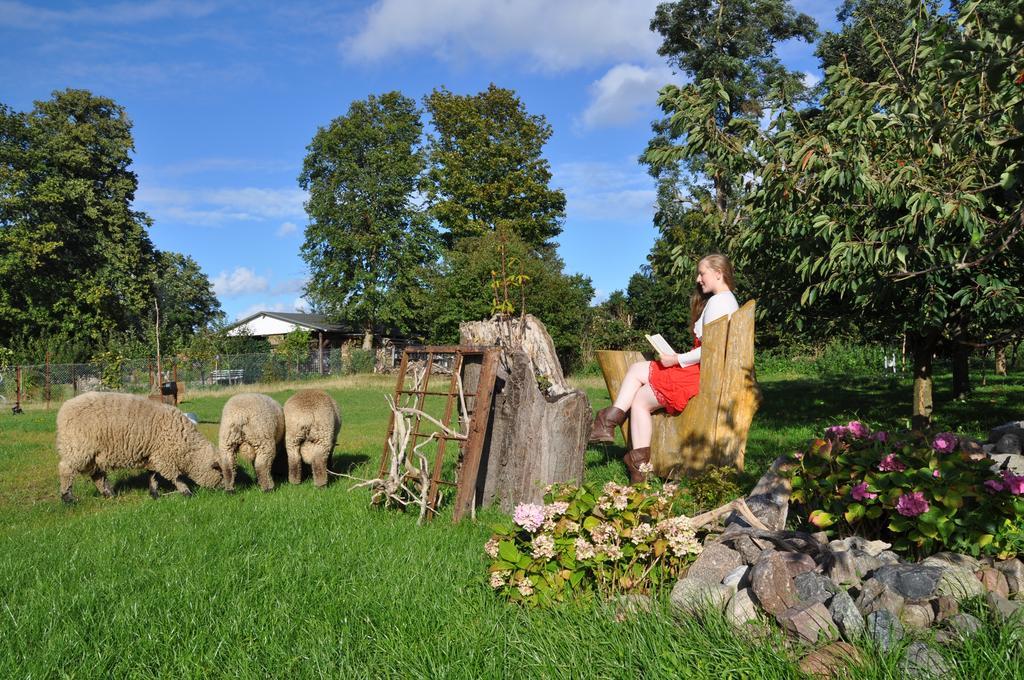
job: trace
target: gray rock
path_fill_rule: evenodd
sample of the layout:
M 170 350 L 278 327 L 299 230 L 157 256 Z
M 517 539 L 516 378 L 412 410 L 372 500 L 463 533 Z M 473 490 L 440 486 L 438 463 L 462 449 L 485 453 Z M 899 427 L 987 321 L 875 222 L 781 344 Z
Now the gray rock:
M 857 640 L 864 632 L 865 624 L 863 616 L 857 608 L 852 598 L 846 590 L 839 590 L 833 596 L 828 606 L 830 614 L 844 639 L 851 642 Z
M 1017 455 L 1021 455 L 1021 436 L 1015 433 L 1008 433 L 1002 435 L 996 443 L 995 449 L 995 453 L 1000 454 Z
M 904 631 L 903 627 L 893 614 L 885 610 L 880 610 L 867 615 L 865 623 L 865 631 L 868 637 L 875 642 L 881 650 L 888 651 L 901 641 L 904 636 Z
M 718 542 L 713 542 L 705 545 L 703 551 L 692 564 L 686 574 L 687 578 L 701 580 L 710 583 L 722 583 L 724 577 L 737 567 L 742 565 L 742 558 L 738 552 Z
M 997 620 L 1004 622 L 1008 622 L 1012 620 L 1020 622 L 1022 618 L 1020 613 L 1024 603 L 1019 601 L 1012 601 L 994 592 L 990 592 L 986 594 L 986 599 L 994 614 Z
M 941 622 L 954 616 L 959 613 L 959 605 L 955 599 L 945 596 L 939 596 L 932 601 L 932 605 L 935 610 L 935 622 Z
M 864 552 L 873 557 L 877 556 L 882 552 L 891 548 L 891 544 L 878 540 L 870 541 L 858 536 L 846 537 L 848 538 L 834 540 L 829 543 L 829 547 L 835 552 L 846 550 L 858 550 Z
M 970 597 L 985 595 L 985 588 L 975 576 L 973 571 L 963 567 L 948 565 L 943 570 L 942 575 L 938 583 L 937 594 L 953 598 L 959 603 Z
M 791 577 L 795 577 L 800 574 L 813 571 L 817 568 L 815 561 L 808 554 L 793 552 L 780 552 L 779 554 L 786 565 Z
M 750 565 L 756 562 L 764 550 L 757 545 L 751 537 L 747 536 L 739 536 L 729 540 L 732 546 L 741 556 L 745 564 Z
M 920 604 L 910 603 L 905 605 L 900 615 L 901 622 L 908 628 L 920 630 L 924 630 L 930 627 L 935 619 L 935 612 L 930 604 Z
M 1014 454 L 999 454 L 994 452 L 989 456 L 993 462 L 991 469 L 995 472 L 1000 472 L 1003 470 L 1008 470 L 1013 473 L 1019 475 L 1024 474 L 1024 455 Z
M 826 573 L 832 581 L 841 586 L 860 586 L 861 580 L 853 554 L 848 551 L 840 551 L 832 554 L 831 559 L 826 569 Z
M 1024 564 L 1018 559 L 1013 558 L 995 563 L 994 568 L 1002 572 L 1007 579 L 1009 594 L 1013 596 L 1020 592 L 1024 583 Z
M 715 611 L 722 612 L 733 593 L 729 587 L 718 584 L 709 583 L 698 579 L 683 578 L 676 583 L 670 595 L 670 606 L 678 613 L 690 615 L 700 614 L 709 611 Z
M 901 667 L 906 677 L 916 679 L 942 678 L 950 673 L 950 669 L 943 656 L 923 642 L 912 642 L 904 651 Z
M 925 559 L 920 564 L 927 566 L 938 566 L 943 567 L 951 565 L 965 568 L 972 572 L 976 571 L 981 568 L 981 563 L 976 559 L 967 555 L 949 552 L 940 552 Z
M 961 451 L 972 456 L 984 455 L 983 447 L 983 443 L 978 440 L 968 437 L 961 437 L 959 441 L 959 447 Z
M 738 629 L 743 629 L 747 624 L 758 620 L 759 616 L 757 607 L 752 598 L 750 588 L 745 588 L 737 591 L 730 599 L 726 605 L 725 610 L 725 618 L 732 626 Z
M 773 615 L 777 615 L 798 603 L 799 598 L 789 570 L 787 559 L 778 551 L 764 552 L 752 568 L 750 574 L 751 588 L 761 607 Z
M 980 631 L 983 625 L 981 621 L 975 617 L 967 613 L 960 613 L 948 619 L 947 624 L 948 630 L 962 640 L 968 639 Z
M 612 602 L 613 606 L 613 614 L 615 622 L 622 622 L 636 617 L 641 614 L 645 614 L 651 612 L 654 605 L 654 601 L 650 596 L 635 594 L 626 594 L 615 597 Z
M 1003 435 L 1012 433 L 1024 438 L 1024 421 L 1010 421 L 994 428 L 989 433 L 988 442 L 993 443 L 997 442 Z
M 878 554 L 877 557 L 883 564 L 897 564 L 902 563 L 900 557 L 894 552 L 890 550 L 884 550 Z
M 745 587 L 749 584 L 748 574 L 751 568 L 745 564 L 737 567 L 722 579 L 722 584 L 738 589 Z
M 838 629 L 831 617 L 828 610 L 822 603 L 814 602 L 799 603 L 776 616 L 777 621 L 789 633 L 807 642 L 815 643 L 821 640 L 830 641 L 838 639 Z
M 851 666 L 859 666 L 861 662 L 860 654 L 856 648 L 849 644 L 841 642 L 834 642 L 826 646 L 815 650 L 800 661 L 799 668 L 803 673 L 812 677 L 828 679 L 842 677 L 850 677 Z
M 913 564 L 882 565 L 871 574 L 873 579 L 882 583 L 908 601 L 918 603 L 929 600 L 937 594 L 938 585 L 943 573 L 943 569 L 935 566 L 924 566 Z
M 865 615 L 884 610 L 896 617 L 901 613 L 905 601 L 903 596 L 879 580 L 873 578 L 864 582 L 856 602 L 858 609 Z
M 794 584 L 801 602 L 814 602 L 827 603 L 839 589 L 832 580 L 820 574 L 810 571 L 794 576 Z
M 853 559 L 856 571 L 858 575 L 862 579 L 870 575 L 885 564 L 879 557 L 871 555 L 859 549 L 854 549 L 849 552 Z
M 769 530 L 778 531 L 784 530 L 788 514 L 789 500 L 792 488 L 790 480 L 779 473 L 789 463 L 788 456 L 779 456 L 760 479 L 745 500 L 753 515 L 765 525 Z M 733 512 L 725 520 L 724 525 L 737 524 L 745 527 L 749 524 L 740 517 L 737 512 Z

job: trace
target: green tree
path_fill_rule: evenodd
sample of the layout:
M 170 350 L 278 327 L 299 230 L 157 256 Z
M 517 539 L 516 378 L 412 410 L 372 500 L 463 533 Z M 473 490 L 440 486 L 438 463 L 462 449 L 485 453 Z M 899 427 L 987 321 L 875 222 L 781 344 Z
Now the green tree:
M 161 328 L 161 348 L 167 355 L 183 351 L 198 333 L 223 321 L 224 315 L 210 281 L 194 259 L 187 255 L 169 251 L 158 251 L 156 290 L 160 306 Z
M 542 155 L 543 147 L 553 131 L 543 116 L 529 114 L 514 92 L 491 84 L 488 89 L 476 95 L 459 96 L 443 88 L 435 90 L 424 99 L 435 133 L 430 139 L 429 166 L 422 186 L 430 207 L 430 214 L 446 232 L 447 244 L 451 247 L 464 238 L 484 235 L 500 228 L 508 229 L 535 251 L 553 248 L 552 239 L 561 232 L 566 198 L 562 191 L 550 188 L 551 175 L 549 163 Z
M 837 18 L 843 26 L 839 32 L 828 32 L 823 35 L 816 52 L 820 60 L 823 71 L 835 66 L 843 65 L 864 82 L 876 81 L 880 73 L 879 63 L 870 55 L 869 44 L 877 44 L 877 36 L 881 36 L 887 43 L 894 44 L 909 26 L 905 0 L 845 0 L 837 12 Z M 905 53 L 902 58 L 910 57 Z
M 285 335 L 281 342 L 276 345 L 273 349 L 273 354 L 281 357 L 287 362 L 295 367 L 296 375 L 299 371 L 300 363 L 309 359 L 311 350 L 311 332 L 302 330 L 298 328 Z
M 529 279 L 524 283 L 525 311 L 539 318 L 547 328 L 564 369 L 568 372 L 578 364 L 589 312 L 589 304 L 594 292 L 590 279 L 581 275 L 567 275 L 563 273 L 563 262 L 547 248 L 539 254 L 533 253 L 528 245 L 514 235 L 490 233 L 480 236 L 462 238 L 446 256 L 444 264 L 435 274 L 426 318 L 430 319 L 429 341 L 441 344 L 458 343 L 460 322 L 490 318 L 493 295 L 491 287 L 492 274 L 501 271 L 500 246 L 504 243 L 507 261 L 511 259 L 521 264 L 521 271 Z M 523 309 L 518 297 L 510 295 L 515 306 L 512 314 L 519 314 Z
M 751 222 L 736 243 L 745 265 L 790 288 L 792 293 L 761 297 L 766 304 L 783 308 L 795 321 L 814 308 L 838 309 L 872 321 L 894 338 L 907 335 L 914 353 L 913 422 L 920 427 L 928 424 L 932 411 L 932 356 L 954 346 L 985 341 L 993 333 L 1019 333 L 1024 319 L 1024 280 L 1016 263 L 1023 257 L 1021 184 L 1024 125 L 1021 108 L 1024 61 L 1024 21 L 1008 20 L 996 27 L 977 19 L 968 6 L 957 20 L 940 16 L 926 4 L 908 2 L 910 28 L 893 44 L 875 32 L 865 38 L 878 67 L 878 81 L 867 82 L 845 66 L 830 70 L 820 111 L 787 110 L 776 122 L 770 144 L 763 145 L 764 162 L 751 203 Z M 891 55 L 910 54 L 904 61 Z
M 130 122 L 122 106 L 84 90 L 55 91 L 51 99 L 37 102 L 27 115 L 0 105 L 0 341 L 26 345 L 32 337 L 78 347 L 77 352 L 87 352 L 115 332 L 139 330 L 151 303 L 155 278 L 155 253 L 147 233 L 149 217 L 131 208 L 138 181 L 130 168 L 133 145 Z
M 436 235 L 425 214 L 414 204 L 414 193 L 425 162 L 420 147 L 422 126 L 415 102 L 396 91 L 353 102 L 347 113 L 318 130 L 308 148 L 299 184 L 310 192 L 306 207 L 310 219 L 301 253 L 310 268 L 310 280 L 305 292 L 316 308 L 337 319 L 357 323 L 364 331 L 364 349 L 370 349 L 375 327 L 387 324 L 407 331 L 419 311 L 411 305 L 423 283 L 423 270 L 436 259 Z

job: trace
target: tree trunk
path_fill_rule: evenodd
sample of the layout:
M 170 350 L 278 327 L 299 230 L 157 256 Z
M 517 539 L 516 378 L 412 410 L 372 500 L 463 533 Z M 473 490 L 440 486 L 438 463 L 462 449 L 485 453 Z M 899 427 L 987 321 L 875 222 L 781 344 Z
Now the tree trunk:
M 935 333 L 915 337 L 913 350 L 914 370 L 912 428 L 921 430 L 925 429 L 930 425 L 933 408 L 933 380 L 932 376 L 933 358 L 936 341 Z
M 995 374 L 1003 376 L 1007 375 L 1007 359 L 1006 344 L 996 346 L 995 351 Z
M 372 350 L 373 346 L 373 338 L 374 334 L 373 331 L 372 326 L 367 326 L 364 330 L 364 335 L 362 343 L 362 350 Z
M 952 378 L 953 395 L 955 399 L 965 398 L 970 390 L 970 377 L 969 370 L 970 348 L 959 344 L 953 351 Z
M 480 504 L 486 505 L 497 500 L 504 511 L 511 512 L 518 503 L 543 503 L 544 487 L 550 484 L 569 482 L 577 484 L 582 483 L 585 451 L 592 415 L 589 400 L 582 391 L 572 389 L 566 384 L 550 338 L 541 322 L 528 315 L 523 349 L 502 347 L 503 356 L 495 389 L 490 427 L 481 460 L 481 472 L 478 476 L 477 497 Z M 460 325 L 460 345 L 497 345 L 503 331 L 496 325 L 503 322 L 493 320 Z

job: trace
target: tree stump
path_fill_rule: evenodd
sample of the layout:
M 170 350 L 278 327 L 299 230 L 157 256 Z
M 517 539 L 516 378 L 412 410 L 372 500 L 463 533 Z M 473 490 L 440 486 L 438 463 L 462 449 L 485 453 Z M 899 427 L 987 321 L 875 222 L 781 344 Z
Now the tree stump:
M 477 497 L 482 506 L 497 502 L 504 511 L 510 512 L 518 503 L 542 503 L 545 488 L 548 484 L 569 482 L 579 484 L 583 478 L 584 458 L 592 415 L 589 400 L 582 391 L 572 389 L 566 382 L 551 339 L 542 322 L 527 314 L 522 337 L 519 349 L 509 346 L 508 324 L 519 324 L 518 320 L 507 321 L 497 318 L 485 321 L 460 324 L 460 345 L 494 345 L 502 348 L 502 357 L 494 393 L 488 436 L 485 441 L 477 487 Z

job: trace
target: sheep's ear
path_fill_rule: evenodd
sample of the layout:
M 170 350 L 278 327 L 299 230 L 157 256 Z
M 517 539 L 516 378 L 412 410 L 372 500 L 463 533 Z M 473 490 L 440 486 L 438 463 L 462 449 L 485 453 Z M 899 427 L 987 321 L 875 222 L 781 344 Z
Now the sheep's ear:
M 212 464 L 212 469 L 214 469 L 218 471 L 219 471 L 223 470 L 219 462 L 215 461 Z

